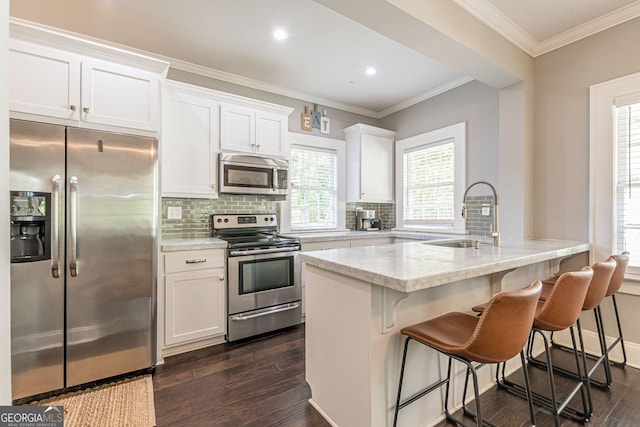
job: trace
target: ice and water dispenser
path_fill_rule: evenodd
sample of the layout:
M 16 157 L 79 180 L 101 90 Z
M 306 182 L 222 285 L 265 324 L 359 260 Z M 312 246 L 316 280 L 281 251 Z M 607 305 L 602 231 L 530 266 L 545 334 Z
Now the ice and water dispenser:
M 50 248 L 51 219 L 50 212 L 51 200 L 50 193 L 10 191 L 10 216 L 11 262 L 29 262 L 50 259 Z

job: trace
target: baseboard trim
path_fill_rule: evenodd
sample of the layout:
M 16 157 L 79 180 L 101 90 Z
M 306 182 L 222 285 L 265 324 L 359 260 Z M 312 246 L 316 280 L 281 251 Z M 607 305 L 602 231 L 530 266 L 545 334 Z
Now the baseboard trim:
M 307 400 L 332 427 L 339 427 L 337 423 L 334 422 L 329 416 L 313 399 L 314 398 L 311 398 Z

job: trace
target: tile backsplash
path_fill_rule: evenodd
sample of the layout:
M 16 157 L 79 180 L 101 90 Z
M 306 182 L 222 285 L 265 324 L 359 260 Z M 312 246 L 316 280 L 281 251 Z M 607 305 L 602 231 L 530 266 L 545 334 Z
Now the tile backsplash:
M 167 240 L 174 239 L 199 238 L 209 237 L 211 232 L 210 215 L 215 214 L 242 213 L 267 213 L 276 212 L 280 217 L 280 201 L 285 200 L 284 196 L 280 198 L 268 196 L 233 195 L 221 194 L 218 199 L 162 198 L 162 209 L 161 216 L 162 238 Z M 380 203 L 346 203 L 346 228 L 355 230 L 355 213 L 357 206 L 366 209 L 375 209 L 377 217 L 381 219 L 383 228 L 388 229 L 395 227 L 395 205 Z M 178 207 L 182 208 L 181 219 L 168 219 L 168 207 Z
M 467 196 L 467 204 L 474 205 L 486 205 L 490 215 L 482 215 L 482 208 L 480 207 L 467 209 L 466 224 L 466 228 L 469 233 L 473 235 L 488 236 L 493 230 L 493 221 L 494 215 L 493 202 L 493 196 Z
M 387 230 L 396 226 L 396 219 L 395 204 L 391 203 L 346 203 L 346 228 L 352 230 L 356 230 L 356 224 L 355 217 L 357 208 L 360 208 L 368 210 L 375 210 L 377 218 L 381 219 L 382 228 Z
M 233 195 L 222 194 L 216 199 L 162 198 L 162 238 L 167 240 L 174 239 L 197 238 L 209 237 L 211 232 L 210 215 L 215 214 L 240 213 L 276 213 L 280 216 L 280 201 L 285 200 L 284 196 L 277 198 L 269 196 Z M 346 203 L 346 229 L 355 230 L 355 213 L 357 208 L 370 209 L 376 210 L 376 217 L 381 219 L 383 230 L 396 227 L 396 220 L 395 203 Z M 487 236 L 493 229 L 493 208 L 489 208 L 489 215 L 482 215 L 482 208 L 468 208 L 467 213 L 466 228 L 473 235 Z M 493 204 L 493 196 L 469 196 L 467 200 L 469 204 L 478 205 L 484 204 L 489 205 Z M 180 207 L 182 211 L 182 219 L 168 219 L 168 207 Z
M 269 196 L 233 195 L 221 194 L 218 199 L 162 198 L 162 218 L 161 223 L 163 239 L 176 239 L 209 237 L 211 233 L 210 215 L 215 214 L 248 213 L 270 213 L 275 212 L 279 214 L 280 205 L 279 201 L 284 200 L 284 195 L 281 199 Z M 182 207 L 182 219 L 168 219 L 168 207 Z

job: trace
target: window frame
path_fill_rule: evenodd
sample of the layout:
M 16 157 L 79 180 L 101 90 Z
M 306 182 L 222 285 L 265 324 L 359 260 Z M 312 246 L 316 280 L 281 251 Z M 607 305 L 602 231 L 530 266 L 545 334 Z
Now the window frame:
M 321 150 L 334 151 L 337 156 L 337 197 L 336 210 L 337 226 L 334 228 L 315 228 L 303 229 L 297 228 L 292 230 L 291 225 L 291 198 L 289 194 L 281 204 L 281 232 L 307 233 L 329 231 L 346 231 L 346 147 L 344 141 L 335 139 L 303 134 L 294 132 L 288 132 L 288 139 L 290 146 L 290 150 L 295 147 L 306 147 L 316 151 Z
M 466 122 L 461 122 L 408 138 L 396 141 L 395 152 L 396 172 L 395 176 L 396 186 L 396 216 L 397 220 L 396 229 L 403 230 L 414 230 L 462 234 L 466 233 L 465 219 L 455 213 L 462 211 L 462 201 L 466 180 Z M 435 224 L 427 225 L 405 224 L 404 159 L 405 153 L 440 144 L 447 140 L 453 140 L 454 148 L 454 191 L 453 224 L 439 226 Z
M 640 93 L 640 72 L 616 79 L 590 86 L 590 174 L 589 241 L 591 245 L 590 262 L 600 261 L 617 252 L 617 226 L 616 222 L 617 202 L 616 184 L 617 150 L 615 113 L 616 101 Z M 628 268 L 621 292 L 640 296 L 640 267 Z

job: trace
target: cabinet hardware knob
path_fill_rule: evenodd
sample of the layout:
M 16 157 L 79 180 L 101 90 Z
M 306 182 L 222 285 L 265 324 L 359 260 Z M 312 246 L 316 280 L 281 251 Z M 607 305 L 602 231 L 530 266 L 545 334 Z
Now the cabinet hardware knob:
M 226 278 L 223 276 L 219 276 L 219 280 L 222 281 Z
M 256 145 L 257 150 L 260 150 L 261 145 L 259 144 Z
M 70 110 L 75 111 L 76 111 L 76 106 L 72 104 L 72 105 L 69 106 Z
M 88 113 L 90 112 L 90 108 L 88 107 L 84 107 L 83 110 L 84 113 Z
M 216 184 L 211 184 L 211 188 L 215 189 L 217 187 Z

